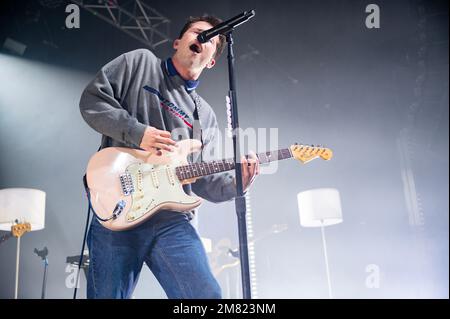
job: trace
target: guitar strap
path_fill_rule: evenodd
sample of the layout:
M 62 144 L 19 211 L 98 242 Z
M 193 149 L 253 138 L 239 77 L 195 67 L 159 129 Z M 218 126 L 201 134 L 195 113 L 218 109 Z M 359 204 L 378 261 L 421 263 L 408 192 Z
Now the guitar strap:
M 201 109 L 201 101 L 199 96 L 195 91 L 191 92 L 191 96 L 193 100 L 195 107 L 193 114 L 194 121 L 193 125 L 192 134 L 192 138 L 201 141 L 202 145 L 202 150 L 203 148 L 203 143 L 202 130 L 201 123 L 199 117 L 199 109 Z M 200 155 L 200 161 L 203 161 L 203 153 L 201 150 Z

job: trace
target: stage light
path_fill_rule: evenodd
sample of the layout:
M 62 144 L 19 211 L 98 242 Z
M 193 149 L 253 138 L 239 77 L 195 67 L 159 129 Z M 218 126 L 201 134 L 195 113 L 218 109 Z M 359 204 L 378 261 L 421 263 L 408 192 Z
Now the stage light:
M 300 222 L 301 226 L 306 227 L 321 227 L 322 241 L 324 252 L 329 298 L 333 298 L 331 284 L 327 250 L 324 227 L 340 223 L 343 221 L 341 203 L 339 191 L 337 189 L 327 188 L 322 188 L 318 189 L 314 189 L 301 192 L 297 194 Z

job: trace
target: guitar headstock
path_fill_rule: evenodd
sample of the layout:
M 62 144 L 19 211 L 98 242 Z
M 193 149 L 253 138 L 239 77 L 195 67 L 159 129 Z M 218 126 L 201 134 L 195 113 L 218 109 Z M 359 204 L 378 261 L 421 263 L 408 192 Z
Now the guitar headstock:
M 306 163 L 314 159 L 319 157 L 325 160 L 329 160 L 333 157 L 333 152 L 328 148 L 320 147 L 312 145 L 311 146 L 307 145 L 301 145 L 295 144 L 290 147 L 290 149 L 294 158 L 302 162 L 302 163 Z
M 22 223 L 14 224 L 11 228 L 12 235 L 16 237 L 21 237 L 24 233 L 32 231 L 31 230 L 31 224 L 26 222 L 24 223 Z

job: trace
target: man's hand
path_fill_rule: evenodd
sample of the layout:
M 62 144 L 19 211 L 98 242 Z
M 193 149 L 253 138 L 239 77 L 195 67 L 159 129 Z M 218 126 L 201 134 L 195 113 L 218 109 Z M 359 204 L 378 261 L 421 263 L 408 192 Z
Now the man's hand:
M 152 152 L 156 151 L 157 156 L 162 154 L 161 150 L 166 150 L 172 152 L 173 150 L 173 146 L 177 143 L 171 139 L 171 134 L 167 131 L 157 129 L 154 127 L 148 126 L 145 131 L 141 143 L 139 147 L 147 151 Z
M 259 161 L 255 153 L 251 151 L 249 153 L 249 159 L 246 159 L 244 155 L 241 159 L 243 184 L 243 188 L 244 192 L 247 190 L 254 181 L 257 175 L 259 175 L 260 170 Z

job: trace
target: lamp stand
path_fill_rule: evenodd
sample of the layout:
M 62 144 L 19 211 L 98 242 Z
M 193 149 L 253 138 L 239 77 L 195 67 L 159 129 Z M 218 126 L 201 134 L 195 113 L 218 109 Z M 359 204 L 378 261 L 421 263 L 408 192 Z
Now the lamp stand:
M 16 265 L 15 286 L 15 293 L 14 298 L 17 299 L 18 297 L 18 291 L 19 273 L 19 269 L 20 247 L 20 241 L 23 234 L 27 232 L 31 231 L 31 224 L 27 222 L 22 223 L 18 223 L 16 219 L 16 224 L 11 225 L 11 232 L 13 236 L 17 237 L 16 261 Z
M 19 267 L 20 249 L 20 244 L 21 236 L 18 236 L 17 239 L 16 259 L 16 265 L 15 284 L 15 292 L 14 299 L 17 299 L 18 297 L 18 291 L 19 273 Z
M 329 265 L 328 263 L 327 248 L 325 236 L 325 232 L 324 227 L 323 220 L 321 220 L 321 230 L 323 247 L 325 262 L 327 278 L 328 288 L 329 299 L 331 299 L 333 298 L 332 293 L 331 281 L 330 276 Z

